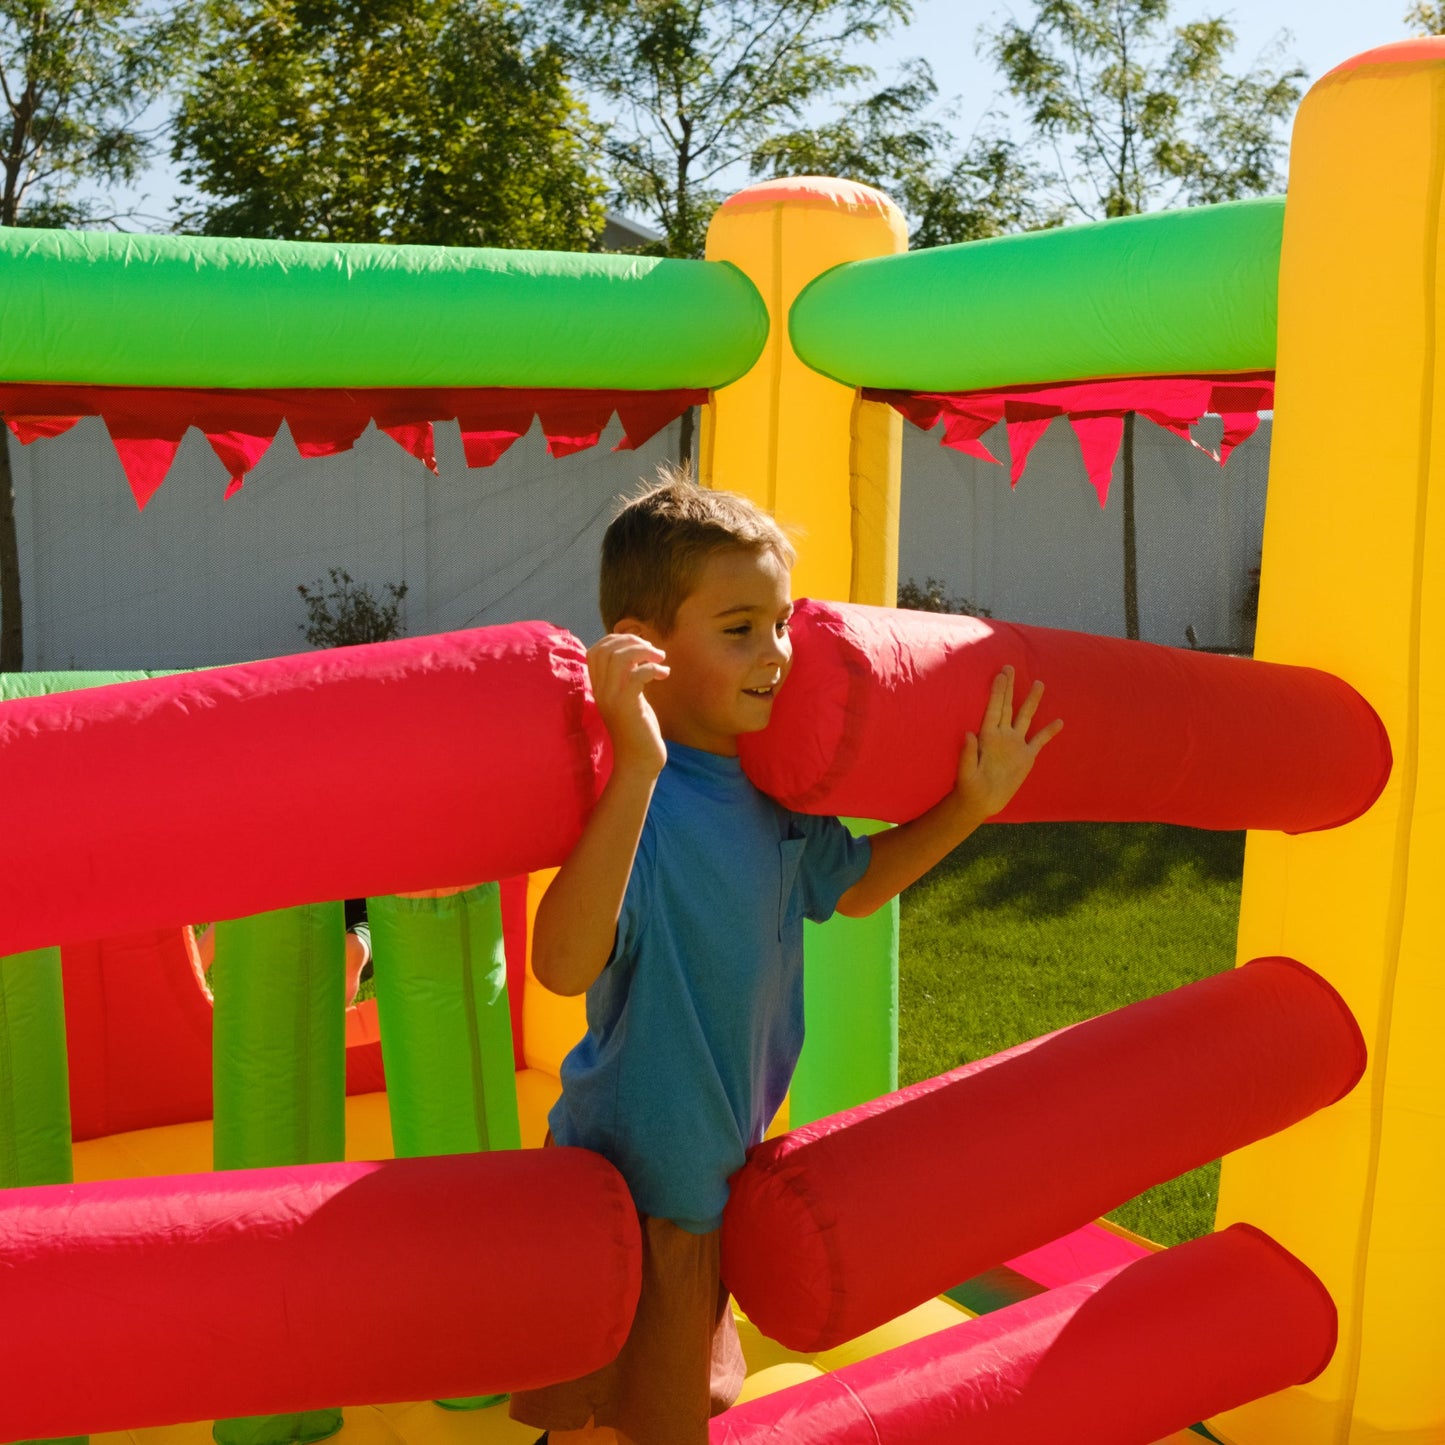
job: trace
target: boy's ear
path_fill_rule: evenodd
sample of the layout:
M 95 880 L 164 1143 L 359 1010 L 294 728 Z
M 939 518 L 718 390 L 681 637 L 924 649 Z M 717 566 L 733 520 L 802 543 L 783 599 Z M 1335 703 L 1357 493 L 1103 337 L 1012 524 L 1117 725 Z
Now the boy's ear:
M 612 631 L 617 634 L 631 634 L 639 637 L 655 646 L 661 646 L 661 634 L 656 627 L 635 617 L 620 618 Z

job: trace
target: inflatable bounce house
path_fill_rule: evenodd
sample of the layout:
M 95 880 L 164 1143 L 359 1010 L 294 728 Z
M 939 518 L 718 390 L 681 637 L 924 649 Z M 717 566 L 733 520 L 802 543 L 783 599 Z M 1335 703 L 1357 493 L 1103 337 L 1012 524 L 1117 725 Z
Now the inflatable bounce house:
M 702 483 L 747 492 L 802 532 L 795 672 L 767 732 L 747 738 L 744 767 L 790 806 L 887 823 L 939 798 L 1000 663 L 1043 678 L 1068 726 L 1006 816 L 1249 828 L 1237 969 L 895 1092 L 896 913 L 833 922 L 808 934 L 809 1041 L 785 1120 L 735 1177 L 723 1245 L 753 1376 L 712 1439 L 797 1445 L 1145 1445 L 1210 1437 L 1230 1445 L 1439 1445 L 1445 1438 L 1445 966 L 1445 513 L 1431 483 L 1445 452 L 1441 247 L 1445 40 L 1372 50 L 1316 84 L 1298 118 L 1289 195 L 907 254 L 898 212 L 866 187 L 808 178 L 755 185 L 721 207 L 704 261 L 7 231 L 0 233 L 0 409 L 22 443 L 101 415 L 142 506 L 194 425 L 241 480 L 285 422 L 303 454 L 343 450 L 372 421 L 426 461 L 436 420 L 456 420 L 472 465 L 486 465 L 538 419 L 556 455 L 593 443 L 615 411 L 633 443 L 703 402 Z M 530 1441 L 494 1397 L 596 1368 L 620 1346 L 638 1291 L 637 1216 L 612 1166 L 585 1151 L 533 1148 L 580 1014 L 527 977 L 529 910 L 575 838 L 610 764 L 577 639 L 541 622 L 526 622 L 171 676 L 6 678 L 0 730 L 0 1441 L 118 1433 L 143 1442 Z M 967 447 L 1005 420 L 1016 473 L 1050 419 L 1066 416 L 1101 487 L 1129 412 L 1178 430 L 1219 411 L 1227 445 L 1276 408 L 1256 660 L 892 608 L 902 416 Z M 1162 1251 L 1092 1221 L 1147 1185 L 1224 1155 L 1217 1233 Z M 340 898 L 370 898 L 378 998 L 347 1011 Z M 1340 435 L 1351 395 L 1389 409 L 1367 458 Z M 216 919 L 217 996 L 204 990 L 191 924 Z M 333 826 L 362 785 L 367 826 Z

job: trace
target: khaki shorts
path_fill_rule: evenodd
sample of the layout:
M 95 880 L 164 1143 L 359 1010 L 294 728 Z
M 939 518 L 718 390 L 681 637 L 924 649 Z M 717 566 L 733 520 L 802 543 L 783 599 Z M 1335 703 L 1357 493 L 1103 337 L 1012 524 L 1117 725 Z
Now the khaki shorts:
M 720 1281 L 720 1231 L 693 1235 L 668 1220 L 642 1216 L 642 1288 L 636 1315 L 624 1347 L 612 1363 L 581 1379 L 512 1395 L 511 1418 L 543 1430 L 578 1430 L 592 1424 L 614 1428 L 629 1445 L 707 1445 L 709 1417 L 730 1407 L 740 1391 L 746 1371 L 728 1296 Z

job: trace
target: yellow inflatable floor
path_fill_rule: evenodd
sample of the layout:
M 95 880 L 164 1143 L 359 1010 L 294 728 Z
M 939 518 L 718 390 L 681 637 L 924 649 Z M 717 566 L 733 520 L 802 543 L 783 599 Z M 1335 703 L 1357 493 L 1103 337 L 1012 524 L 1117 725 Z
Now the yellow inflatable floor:
M 380 1406 L 346 1407 L 342 1432 L 335 1438 L 342 1445 L 532 1445 L 539 1432 L 508 1419 L 505 1403 L 482 1410 L 456 1411 L 426 1401 Z M 954 1325 L 970 1316 L 948 1299 L 936 1299 L 841 1347 L 815 1356 L 799 1355 L 763 1336 L 740 1315 L 739 1332 L 750 1371 L 741 1399 L 755 1398 Z M 77 1144 L 73 1153 L 76 1182 L 209 1171 L 211 1164 L 211 1124 L 202 1122 L 121 1134 Z M 391 1157 L 392 1142 L 385 1094 L 377 1093 L 347 1098 L 347 1158 L 359 1160 Z M 525 1144 L 540 1145 L 546 1116 L 558 1088 L 555 1080 L 535 1069 L 518 1073 L 519 1110 Z M 211 1445 L 211 1421 L 94 1435 L 95 1445 Z M 1201 1436 L 1183 1431 L 1159 1445 L 1201 1445 Z M 1069 1445 L 1061 1441 L 1039 1441 L 1037 1445 Z

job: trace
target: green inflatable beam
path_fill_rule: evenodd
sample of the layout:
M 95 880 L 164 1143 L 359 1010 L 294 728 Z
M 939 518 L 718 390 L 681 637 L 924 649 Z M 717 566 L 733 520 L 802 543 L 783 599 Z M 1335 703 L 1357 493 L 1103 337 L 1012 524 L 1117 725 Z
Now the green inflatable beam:
M 807 365 L 850 386 L 946 393 L 1015 385 L 1119 376 L 1269 370 L 1275 365 L 1278 272 L 1284 212 L 1284 198 L 1264 198 L 1010 236 L 847 263 L 822 274 L 798 295 L 788 320 L 793 346 Z
M 0 673 L 0 702 L 15 700 L 170 675 L 176 670 L 161 671 L 129 671 L 113 672 L 91 671 L 70 671 L 19 673 Z
M 399 1158 L 521 1147 L 499 888 L 494 881 L 442 898 L 379 897 L 368 900 L 377 1000 L 394 1149 Z M 505 1397 L 493 1395 L 436 1402 L 449 1409 L 484 1409 Z
M 345 959 L 343 906 L 338 902 L 285 909 L 216 924 L 215 1003 L 213 1023 L 214 1167 L 221 1170 L 340 1161 L 345 1154 Z M 340 1409 L 323 1409 L 286 1415 L 246 1417 L 214 1422 L 213 1435 L 219 1445 L 306 1445 L 338 1433 L 343 1423 Z
M 751 282 L 729 263 L 575 253 L 378 245 L 352 245 L 0 228 L 0 381 L 209 388 L 466 387 L 661 389 L 720 386 L 741 376 L 759 355 L 769 330 L 766 306 Z
M 835 916 L 823 924 L 805 923 L 805 1041 L 789 1094 L 789 1125 L 795 1128 L 892 1092 L 898 1087 L 898 903 L 896 899 L 866 918 Z M 879 832 L 888 825 L 878 822 L 846 819 L 846 824 L 855 834 Z

